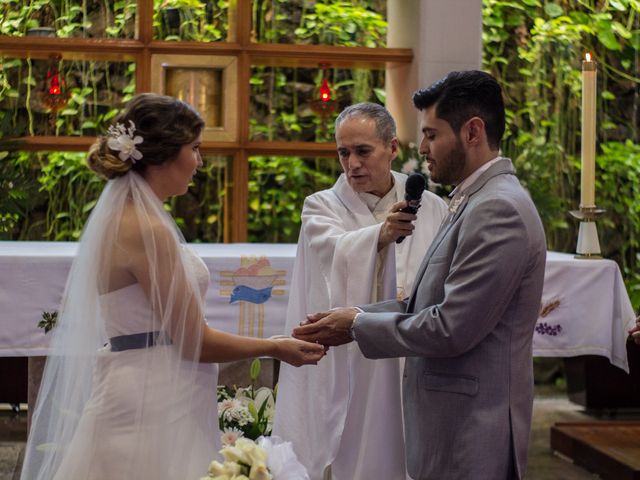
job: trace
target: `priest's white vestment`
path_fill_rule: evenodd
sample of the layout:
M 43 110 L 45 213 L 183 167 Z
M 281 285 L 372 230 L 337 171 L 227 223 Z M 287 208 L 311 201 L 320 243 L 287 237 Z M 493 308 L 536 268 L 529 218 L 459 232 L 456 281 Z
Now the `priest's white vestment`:
M 401 399 L 401 363 L 399 359 L 370 360 L 363 357 L 356 342 L 338 347 L 332 347 L 318 365 L 295 368 L 282 364 L 280 372 L 273 433 L 292 443 L 299 460 L 305 465 L 312 480 L 322 480 L 325 467 L 331 464 L 332 480 L 362 480 L 369 479 L 406 480 Z M 447 212 L 444 200 L 427 191 L 423 194 L 414 232 L 399 244 L 392 243 L 378 253 L 377 245 L 384 215 L 374 215 L 361 194 L 354 192 L 343 173 L 332 188 L 306 197 L 302 213 L 302 226 L 298 243 L 286 321 L 286 335 L 309 313 L 408 296 L 421 261 Z M 394 181 L 393 193 L 385 197 L 393 203 L 404 200 L 404 188 L 407 176 L 393 171 Z

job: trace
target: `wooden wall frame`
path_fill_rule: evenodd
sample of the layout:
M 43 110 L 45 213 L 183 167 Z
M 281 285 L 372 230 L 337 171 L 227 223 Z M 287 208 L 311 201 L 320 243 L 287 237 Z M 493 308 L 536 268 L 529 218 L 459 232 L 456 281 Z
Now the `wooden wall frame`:
M 209 70 L 213 73 L 219 73 L 221 78 L 219 105 L 198 105 L 191 102 L 200 112 L 207 121 L 207 108 L 220 108 L 220 113 L 216 112 L 215 117 L 221 117 L 213 124 L 206 124 L 203 133 L 203 142 L 238 142 L 238 115 L 235 106 L 238 94 L 238 64 L 237 57 L 231 56 L 168 54 L 151 54 L 151 92 L 170 95 L 179 97 L 174 91 L 168 91 L 167 80 L 169 69 L 176 68 L 187 70 L 192 69 L 200 71 Z
M 12 37 L 0 36 L 0 55 L 17 58 L 47 58 L 52 54 L 59 54 L 66 59 L 84 59 L 122 61 L 136 61 L 136 92 L 156 91 L 154 59 L 187 57 L 197 65 L 208 64 L 215 58 L 233 58 L 233 66 L 224 67 L 225 73 L 235 71 L 235 87 L 229 87 L 238 93 L 232 106 L 236 121 L 225 118 L 223 130 L 205 140 L 201 148 L 204 153 L 232 155 L 229 219 L 224 226 L 224 242 L 246 242 L 248 237 L 248 203 L 249 157 L 253 155 L 293 155 L 335 158 L 335 145 L 331 143 L 297 142 L 276 141 L 272 142 L 252 141 L 249 136 L 250 67 L 257 65 L 296 67 L 315 67 L 325 63 L 332 67 L 381 69 L 410 64 L 413 60 L 412 50 L 400 48 L 377 48 L 284 44 L 259 44 L 251 42 L 251 23 L 252 13 L 251 0 L 237 0 L 228 4 L 236 11 L 229 11 L 230 24 L 227 41 L 206 43 L 162 41 L 153 39 L 154 0 L 137 0 L 137 26 L 135 39 L 110 39 Z M 90 137 L 49 137 L 21 137 L 21 149 L 35 151 L 51 150 L 70 151 L 86 150 L 95 140 Z

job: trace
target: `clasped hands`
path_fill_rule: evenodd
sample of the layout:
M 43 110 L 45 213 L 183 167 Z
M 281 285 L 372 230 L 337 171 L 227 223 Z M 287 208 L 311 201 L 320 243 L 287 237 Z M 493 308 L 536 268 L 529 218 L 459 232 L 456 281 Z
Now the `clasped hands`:
M 316 313 L 307 315 L 305 320 L 301 322 L 299 327 L 296 327 L 293 331 L 293 337 L 305 341 L 318 343 L 327 346 L 337 346 L 348 343 L 352 341 L 351 328 L 355 317 L 359 310 L 351 307 L 345 308 L 337 308 L 329 311 Z

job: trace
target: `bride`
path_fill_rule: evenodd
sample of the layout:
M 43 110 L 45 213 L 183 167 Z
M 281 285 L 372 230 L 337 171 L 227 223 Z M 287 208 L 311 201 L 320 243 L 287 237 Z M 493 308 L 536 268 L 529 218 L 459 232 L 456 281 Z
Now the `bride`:
M 318 362 L 324 354 L 323 347 L 289 338 L 259 339 L 236 336 L 209 328 L 204 319 L 204 297 L 210 275 L 201 259 L 188 248 L 162 203 L 171 196 L 184 194 L 202 160 L 199 151 L 204 120 L 190 106 L 174 98 L 143 93 L 132 100 L 107 133 L 92 146 L 87 161 L 92 170 L 109 179 L 85 227 L 66 286 L 59 322 L 54 332 L 26 450 L 21 480 L 87 480 L 142 479 L 185 480 L 199 478 L 220 446 L 216 403 L 217 363 L 259 356 L 271 356 L 297 366 Z

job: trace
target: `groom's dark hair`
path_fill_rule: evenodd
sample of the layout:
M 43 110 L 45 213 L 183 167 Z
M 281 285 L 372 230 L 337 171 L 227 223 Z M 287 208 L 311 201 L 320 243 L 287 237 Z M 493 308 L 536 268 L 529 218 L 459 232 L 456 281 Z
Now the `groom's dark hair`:
M 501 88 L 496 79 L 490 74 L 475 70 L 450 72 L 447 76 L 427 87 L 414 93 L 413 102 L 416 108 L 423 110 L 436 104 L 436 117 L 447 121 L 457 136 L 464 123 L 473 117 L 480 117 L 485 124 L 485 128 L 489 145 L 493 149 L 498 149 L 505 130 L 505 111 Z

